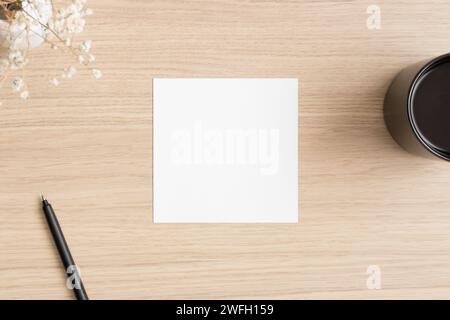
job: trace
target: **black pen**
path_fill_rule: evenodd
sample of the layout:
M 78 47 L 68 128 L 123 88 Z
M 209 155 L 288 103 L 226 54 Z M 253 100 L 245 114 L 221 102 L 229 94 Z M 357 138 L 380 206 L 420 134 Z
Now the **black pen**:
M 80 276 L 79 270 L 74 261 L 64 237 L 63 233 L 61 229 L 56 216 L 52 207 L 46 199 L 42 195 L 41 197 L 42 199 L 43 209 L 46 219 L 54 240 L 56 246 L 65 269 L 65 271 L 69 277 L 69 282 L 74 292 L 75 296 L 77 300 L 89 300 Z

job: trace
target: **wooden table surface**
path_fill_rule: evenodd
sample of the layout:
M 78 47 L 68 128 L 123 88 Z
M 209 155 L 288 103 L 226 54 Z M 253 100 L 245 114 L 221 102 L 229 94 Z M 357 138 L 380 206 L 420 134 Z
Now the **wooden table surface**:
M 97 0 L 88 2 L 95 11 L 82 37 L 93 40 L 98 67 L 105 73 L 103 80 L 95 81 L 87 71 L 53 89 L 47 81 L 72 62 L 70 58 L 44 47 L 33 50 L 26 76 L 30 85 L 30 100 L 25 103 L 2 88 L 0 113 L 0 202 L 3 208 L 0 220 L 0 299 L 63 299 L 72 297 L 40 208 L 39 195 L 44 192 L 54 206 L 92 299 L 254 298 L 450 298 L 450 163 L 412 156 L 400 149 L 386 131 L 382 114 L 383 97 L 390 82 L 398 71 L 409 64 L 450 51 L 450 2 L 446 0 L 359 1 L 205 0 L 187 1 Z M 153 77 L 296 77 L 300 78 L 301 222 L 294 225 L 222 225 L 218 224 L 156 225 L 152 223 L 152 83 Z M 381 30 L 368 30 L 366 9 L 372 3 L 381 7 Z M 373 264 L 381 269 L 381 290 L 368 290 L 366 269 Z

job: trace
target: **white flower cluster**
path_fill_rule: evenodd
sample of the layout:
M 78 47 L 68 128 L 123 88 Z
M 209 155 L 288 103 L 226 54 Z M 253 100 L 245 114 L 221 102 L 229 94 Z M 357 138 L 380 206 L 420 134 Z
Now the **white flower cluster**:
M 99 79 L 103 76 L 101 71 L 90 66 L 96 59 L 91 52 L 92 44 L 91 40 L 74 43 L 73 37 L 84 30 L 86 23 L 85 18 L 93 14 L 92 10 L 86 7 L 86 0 L 0 0 L 0 13 L 9 13 L 10 20 L 4 21 L 0 20 L 0 43 L 8 48 L 8 55 L 0 58 L 0 88 L 14 71 L 22 69 L 27 65 L 29 50 L 43 42 L 47 43 L 55 50 L 59 49 L 72 55 L 77 63 L 89 69 L 95 79 Z M 18 93 L 22 99 L 27 99 L 29 95 L 25 79 L 21 76 L 14 76 L 10 82 L 12 91 Z M 50 83 L 57 87 L 63 79 L 72 79 L 78 71 L 74 64 L 64 69 L 60 77 L 53 78 Z M 7 23 L 7 28 L 2 28 L 2 24 Z
M 49 28 L 56 32 L 60 37 L 65 38 L 72 35 L 81 33 L 83 31 L 86 24 L 85 17 L 93 14 L 91 9 L 85 7 L 86 3 L 86 0 L 73 0 L 71 4 L 66 8 L 61 8 L 56 11 L 56 14 L 49 19 L 48 24 Z

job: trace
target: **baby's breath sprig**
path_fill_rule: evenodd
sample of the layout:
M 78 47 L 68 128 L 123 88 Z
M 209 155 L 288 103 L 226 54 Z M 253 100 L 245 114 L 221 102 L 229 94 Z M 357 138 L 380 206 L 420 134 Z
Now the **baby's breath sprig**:
M 86 7 L 87 0 L 0 0 L 0 45 L 7 47 L 7 57 L 0 57 L 0 89 L 10 80 L 12 92 L 17 92 L 22 99 L 28 99 L 29 95 L 28 88 L 24 78 L 24 71 L 28 61 L 29 51 L 43 42 L 49 44 L 52 49 L 59 50 L 69 53 L 74 59 L 75 63 L 63 69 L 62 73 L 50 80 L 50 85 L 57 86 L 64 80 L 73 78 L 78 71 L 75 65 L 79 64 L 89 70 L 95 79 L 99 79 L 103 76 L 101 71 L 91 66 L 97 60 L 91 52 L 92 46 L 92 40 L 75 41 L 74 36 L 83 32 L 86 24 L 86 17 L 92 15 L 93 11 Z M 21 71 L 22 75 L 16 75 L 17 71 Z

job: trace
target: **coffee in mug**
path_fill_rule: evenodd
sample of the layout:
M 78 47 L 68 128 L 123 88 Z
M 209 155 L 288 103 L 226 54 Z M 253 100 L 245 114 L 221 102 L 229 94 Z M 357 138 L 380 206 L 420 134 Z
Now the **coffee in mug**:
M 405 149 L 411 153 L 428 157 L 441 158 L 450 162 L 450 53 L 431 60 L 423 61 L 402 70 L 393 81 L 386 95 L 384 105 L 384 116 L 387 127 L 394 139 Z

